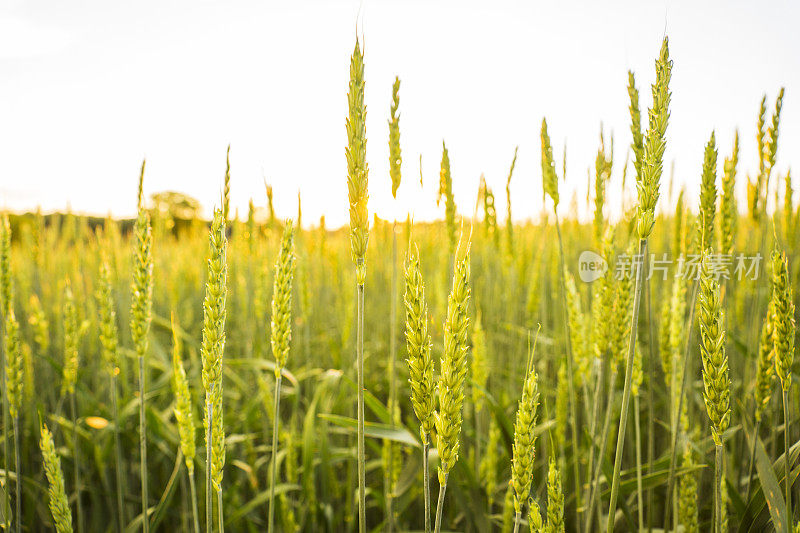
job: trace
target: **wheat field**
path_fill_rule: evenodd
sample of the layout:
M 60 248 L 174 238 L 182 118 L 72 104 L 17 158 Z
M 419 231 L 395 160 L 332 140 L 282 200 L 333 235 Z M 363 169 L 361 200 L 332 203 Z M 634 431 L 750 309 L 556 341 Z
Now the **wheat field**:
M 238 177 L 220 157 L 220 201 L 207 221 L 192 200 L 178 194 L 143 197 L 148 168 L 131 169 L 131 190 L 138 179 L 138 216 L 130 221 L 62 213 L 3 213 L 0 229 L 4 430 L 0 519 L 5 530 L 22 531 L 536 531 L 799 531 L 800 392 L 794 371 L 800 211 L 793 203 L 791 174 L 777 169 L 782 87 L 754 109 L 755 132 L 736 132 L 734 146 L 717 146 L 714 131 L 705 146 L 699 199 L 674 189 L 663 151 L 669 140 L 671 62 L 667 38 L 655 55 L 653 87 L 640 86 L 629 72 L 630 129 L 616 139 L 628 145 L 625 161 L 613 160 L 613 139 L 601 136 L 586 204 L 593 220 L 580 222 L 576 203 L 558 194 L 569 176 L 543 118 L 540 132 L 544 210 L 534 214 L 515 198 L 514 215 L 530 221 L 513 224 L 510 182 L 531 178 L 515 174 L 516 150 L 507 177 L 508 213 L 495 212 L 495 193 L 482 178 L 475 205 L 456 205 L 449 159 L 459 157 L 442 144 L 439 196 L 418 201 L 443 203 L 442 221 L 383 220 L 368 207 L 369 188 L 398 188 L 418 179 L 402 153 L 402 87 L 399 78 L 387 96 L 390 159 L 382 169 L 368 168 L 364 94 L 370 87 L 361 43 L 356 42 L 349 66 L 347 144 L 340 173 L 348 188 L 350 225 L 333 229 L 299 211 L 291 221 L 276 218 L 273 193 L 251 200 L 247 217 L 230 212 L 229 197 Z M 757 138 L 759 168 L 739 168 L 739 134 Z M 611 172 L 623 173 L 622 188 L 610 187 Z M 622 198 L 623 211 L 614 214 L 607 199 Z M 745 182 L 748 198 L 737 198 L 735 184 Z

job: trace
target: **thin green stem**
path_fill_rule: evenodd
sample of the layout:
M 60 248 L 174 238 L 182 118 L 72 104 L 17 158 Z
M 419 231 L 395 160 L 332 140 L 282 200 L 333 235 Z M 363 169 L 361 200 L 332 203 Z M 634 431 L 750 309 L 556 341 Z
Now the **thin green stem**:
M 396 379 L 396 365 L 395 361 L 397 336 L 395 330 L 397 319 L 397 251 L 396 220 L 392 227 L 392 255 L 390 301 L 389 340 L 389 353 L 387 363 L 389 378 L 389 396 L 388 405 L 393 425 L 399 422 L 395 415 L 397 402 Z M 385 467 L 384 486 L 385 490 L 387 530 L 390 533 L 394 530 L 393 498 L 394 490 L 393 484 L 394 468 L 394 460 L 393 456 L 395 443 L 390 440 L 384 440 L 384 446 L 386 450 L 387 463 Z
M 211 476 L 212 464 L 212 450 L 211 450 L 213 406 L 211 399 L 213 392 L 213 384 L 211 393 L 207 393 L 206 404 L 207 417 L 206 432 L 206 523 L 206 533 L 213 533 L 213 511 L 212 488 L 212 480 Z
M 748 479 L 746 488 L 745 492 L 747 496 L 744 502 L 749 502 L 752 488 L 752 483 L 754 472 L 754 467 L 756 448 L 756 441 L 758 437 L 760 429 L 761 421 L 760 419 L 756 421 L 754 430 L 753 435 L 753 445 L 751 449 L 751 454 L 750 458 L 749 467 Z
M 571 343 L 569 320 L 569 313 L 566 300 L 565 265 L 564 252 L 559 220 L 556 208 L 554 207 L 555 218 L 559 248 L 560 270 L 561 302 L 565 331 L 565 340 L 567 356 L 567 372 L 570 377 L 574 376 L 574 364 Z M 576 509 L 581 509 L 581 488 L 579 466 L 579 457 L 576 402 L 576 398 L 573 379 L 567 379 L 568 386 L 571 432 L 573 466 L 576 501 Z M 578 533 L 580 533 L 580 520 L 578 516 L 576 523 Z
M 631 389 L 632 373 L 634 359 L 637 327 L 642 288 L 644 281 L 644 265 L 646 261 L 648 240 L 644 238 L 639 241 L 639 256 L 642 260 L 642 264 L 637 267 L 637 280 L 634 294 L 633 311 L 631 321 L 631 329 L 627 359 L 622 401 L 620 416 L 613 474 L 607 523 L 607 532 L 612 533 L 614 526 L 617 500 L 619 489 L 621 461 L 624 448 L 625 432 L 627 422 Z
M 142 529 L 143 533 L 148 533 L 149 529 L 148 504 L 148 484 L 147 451 L 146 420 L 145 378 L 144 357 L 139 356 L 138 360 L 139 366 L 140 431 L 140 458 L 142 513 Z
M 431 520 L 429 474 L 429 461 L 428 457 L 429 453 L 429 444 L 427 440 L 428 436 L 426 436 L 426 440 L 423 444 L 423 483 L 424 505 L 424 525 L 425 533 L 431 533 Z
M 684 394 L 688 381 L 689 369 L 692 367 L 690 358 L 691 354 L 690 348 L 695 311 L 699 287 L 699 276 L 695 282 L 691 300 L 689 304 L 689 315 L 686 328 L 685 327 L 686 336 L 684 346 L 682 375 L 681 380 L 681 385 L 677 400 L 676 414 L 673 418 L 671 431 L 672 439 L 671 445 L 670 460 L 665 507 L 664 526 L 667 527 L 670 522 L 670 514 L 671 510 L 670 499 L 672 495 L 675 479 L 675 473 L 677 461 L 677 447 L 679 434 L 678 430 L 679 414 L 682 410 Z
M 363 364 L 364 308 L 364 284 L 357 284 L 358 300 L 357 349 L 357 402 L 358 416 L 357 439 L 359 495 L 359 533 L 366 533 L 365 503 L 365 460 L 364 437 L 364 387 Z
M 112 413 L 114 426 L 115 471 L 116 487 L 117 521 L 118 533 L 123 533 L 125 524 L 124 511 L 124 498 L 125 486 L 123 482 L 122 460 L 122 454 L 120 440 L 120 435 L 118 409 L 118 400 L 117 375 L 112 373 L 110 382 L 111 390 Z
M 514 528 L 513 533 L 518 533 L 521 520 L 521 513 L 517 512 L 516 514 L 515 512 Z
M 723 456 L 724 450 L 722 444 L 714 446 L 716 450 L 715 457 L 715 479 L 714 483 L 715 533 L 723 533 L 722 524 L 722 516 L 723 516 L 721 491 L 723 460 Z
M 604 416 L 603 428 L 600 434 L 601 443 L 598 451 L 595 469 L 591 478 L 591 488 L 590 497 L 586 511 L 586 522 L 585 531 L 591 531 L 593 515 L 597 498 L 601 471 L 602 459 L 605 455 L 607 446 L 611 420 L 614 394 L 614 385 L 618 373 L 616 367 L 611 370 L 609 385 L 608 399 Z M 600 512 L 598 506 L 598 522 L 600 519 Z
M 597 373 L 597 380 L 593 400 L 593 412 L 590 427 L 590 443 L 586 475 L 587 483 L 585 498 L 588 503 L 591 499 L 593 488 L 592 482 L 594 471 L 594 462 L 597 430 L 600 418 L 600 411 L 602 392 L 602 386 L 606 378 L 607 366 L 608 362 L 597 358 L 596 360 L 599 365 L 599 370 Z M 587 520 L 587 526 L 584 528 L 587 532 L 591 521 Z
M 437 504 L 435 523 L 435 533 L 440 533 L 441 529 L 441 520 L 442 518 L 443 508 L 448 476 L 449 478 L 449 473 L 446 473 L 444 483 L 441 484 L 439 488 L 439 492 Z
M 654 332 L 654 322 L 652 318 L 651 289 L 649 279 L 649 258 L 644 256 L 643 261 L 645 272 L 645 285 L 644 289 L 645 293 L 648 330 L 649 357 L 646 363 L 645 370 L 648 376 L 654 376 L 656 371 L 656 364 L 655 343 L 656 336 Z M 655 449 L 655 389 L 648 381 L 647 393 L 648 423 L 648 447 L 647 451 L 648 469 L 649 474 L 654 473 Z M 648 494 L 648 503 L 651 509 L 654 507 L 653 502 L 653 489 L 651 488 Z
M 218 521 L 218 533 L 224 533 L 224 525 L 223 502 L 222 491 L 220 488 L 217 492 Z
M 190 486 L 190 491 L 192 503 L 192 510 L 194 533 L 199 533 L 200 529 L 199 522 L 198 506 L 196 490 L 196 485 L 194 472 L 194 468 L 191 468 L 188 473 Z
M 70 396 L 70 400 L 71 416 L 73 424 L 73 455 L 74 477 L 76 501 L 77 528 L 79 533 L 84 532 L 83 512 L 81 492 L 80 464 L 78 440 L 78 433 L 77 428 L 78 424 L 76 400 L 76 394 L 74 391 Z
M 783 402 L 784 424 L 784 439 L 785 487 L 786 521 L 786 532 L 792 532 L 791 485 L 790 474 L 791 468 L 789 450 L 790 452 L 790 436 L 789 401 L 789 390 L 783 389 Z
M 636 465 L 637 487 L 637 500 L 638 522 L 638 531 L 642 530 L 644 526 L 643 509 L 643 499 L 642 468 L 641 445 L 640 414 L 639 396 L 637 393 L 634 397 L 634 410 L 636 450 Z
M 14 437 L 15 459 L 15 509 L 16 515 L 15 527 L 16 533 L 21 533 L 21 523 L 22 519 L 21 506 L 22 495 L 21 486 L 21 474 L 20 470 L 21 466 L 20 452 L 19 415 L 14 418 L 13 427 Z
M 274 496 L 277 477 L 277 460 L 278 442 L 279 420 L 280 392 L 282 377 L 279 373 L 276 378 L 274 396 L 273 426 L 272 445 L 272 464 L 269 502 L 268 521 L 268 533 L 272 533 L 274 529 Z

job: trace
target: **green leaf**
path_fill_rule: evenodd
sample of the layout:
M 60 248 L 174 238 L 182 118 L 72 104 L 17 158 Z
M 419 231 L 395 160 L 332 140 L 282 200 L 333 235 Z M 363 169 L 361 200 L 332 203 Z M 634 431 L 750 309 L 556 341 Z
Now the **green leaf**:
M 760 438 L 754 435 L 756 443 L 756 467 L 763 494 L 771 516 L 773 525 L 777 533 L 785 533 L 786 515 L 787 511 L 781 490 L 774 472 L 773 467 L 767 456 Z M 748 440 L 751 446 L 753 445 L 753 439 L 748 433 Z
M 400 443 L 417 448 L 421 447 L 417 439 L 409 431 L 404 428 L 380 423 L 364 422 L 364 435 L 370 437 L 380 439 L 385 439 Z M 319 417 L 353 432 L 357 431 L 358 420 L 352 418 L 339 415 L 320 413 Z
M 259 492 L 256 496 L 234 511 L 229 518 L 225 521 L 232 524 L 241 519 L 255 509 L 269 502 L 270 492 L 268 487 L 266 490 Z M 275 486 L 275 496 L 291 491 L 300 490 L 300 485 L 284 483 Z

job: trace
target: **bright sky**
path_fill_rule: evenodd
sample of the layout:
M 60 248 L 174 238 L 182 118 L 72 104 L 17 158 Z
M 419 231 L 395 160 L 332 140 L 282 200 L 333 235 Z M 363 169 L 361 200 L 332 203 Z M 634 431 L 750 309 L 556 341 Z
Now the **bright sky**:
M 567 140 L 567 187 L 577 191 L 584 211 L 588 167 L 593 167 L 601 121 L 615 136 L 615 169 L 609 196 L 619 206 L 619 181 L 629 139 L 627 69 L 635 71 L 644 109 L 649 105 L 654 59 L 666 30 L 674 65 L 665 183 L 673 159 L 678 183 L 686 183 L 692 199 L 697 193 L 704 144 L 714 128 L 720 148 L 719 169 L 737 127 L 741 134 L 740 197 L 744 197 L 744 173 L 756 167 L 755 122 L 761 95 L 767 92 L 770 108 L 780 86 L 787 87 L 780 130 L 779 171 L 782 175 L 800 146 L 800 38 L 797 2 L 592 2 L 443 2 L 362 0 L 315 2 L 142 1 L 128 4 L 103 1 L 2 1 L 0 15 L 0 205 L 21 211 L 41 205 L 45 212 L 70 206 L 77 212 L 129 216 L 135 211 L 138 170 L 142 157 L 147 157 L 145 193 L 178 189 L 199 199 L 207 213 L 220 196 L 227 144 L 231 142 L 232 204 L 244 215 L 251 196 L 259 206 L 266 202 L 262 177 L 274 186 L 278 216 L 295 216 L 297 190 L 301 190 L 306 224 L 324 214 L 330 226 L 347 223 L 345 126 L 348 67 L 357 29 L 365 44 L 370 210 L 387 219 L 413 210 L 417 220 L 442 216 L 435 204 L 442 139 L 449 147 L 456 202 L 461 213 L 471 214 L 482 171 L 497 197 L 498 214 L 505 213 L 505 180 L 515 145 L 521 146 L 512 188 L 515 219 L 535 216 L 542 206 L 539 125 L 546 115 L 558 160 Z M 392 200 L 388 167 L 388 114 L 393 76 L 401 76 L 401 137 L 404 176 L 396 205 Z M 421 153 L 424 191 L 418 190 Z M 572 193 L 561 191 L 566 209 Z

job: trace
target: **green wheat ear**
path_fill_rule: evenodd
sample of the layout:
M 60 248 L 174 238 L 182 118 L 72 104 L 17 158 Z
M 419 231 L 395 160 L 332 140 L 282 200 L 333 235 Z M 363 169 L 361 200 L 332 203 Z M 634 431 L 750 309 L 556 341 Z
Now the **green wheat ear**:
M 292 221 L 288 220 L 285 227 L 278 258 L 275 265 L 275 270 L 271 320 L 271 344 L 276 363 L 275 370 L 276 378 L 280 375 L 281 370 L 285 367 L 289 353 L 291 341 L 292 286 L 296 261 L 294 245 L 294 233 Z
M 711 136 L 705 147 L 701 181 L 700 204 L 700 218 L 701 224 L 698 225 L 699 233 L 698 240 L 704 248 L 710 246 L 713 242 L 717 195 L 716 180 L 716 171 L 717 151 L 715 141 L 715 134 L 712 130 Z
M 350 238 L 352 259 L 356 265 L 358 284 L 363 285 L 366 277 L 366 251 L 368 242 L 369 216 L 367 207 L 368 195 L 368 166 L 366 160 L 366 107 L 364 103 L 364 91 L 365 87 L 363 54 L 357 39 L 351 59 L 348 98 L 348 108 L 349 112 L 346 122 L 348 145 L 345 151 L 348 167 L 348 182 L 350 213 Z
M 738 209 L 736 203 L 735 193 L 736 173 L 739 151 L 739 138 L 738 131 L 736 131 L 731 156 L 725 159 L 723 166 L 722 189 L 722 194 L 720 208 L 720 252 L 723 254 L 732 254 L 735 240 L 738 215 Z
M 680 476 L 679 484 L 678 515 L 678 522 L 683 526 L 685 533 L 698 533 L 698 490 L 696 477 L 694 472 L 690 471 Z M 683 468 L 692 469 L 695 465 L 692 455 L 692 450 L 691 446 L 687 444 L 683 454 L 682 463 Z
M 487 350 L 487 345 L 486 336 L 482 324 L 480 312 L 478 312 L 473 329 L 472 336 L 472 350 L 471 373 L 473 383 L 475 386 L 471 387 L 472 395 L 472 402 L 476 413 L 480 413 L 485 406 L 485 396 L 484 391 L 488 381 L 490 365 Z
M 497 486 L 497 477 L 499 468 L 500 452 L 501 428 L 493 416 L 490 421 L 486 451 L 481 458 L 479 469 L 479 476 L 484 488 L 488 504 L 488 508 L 491 510 L 494 504 L 495 493 Z
M 630 103 L 629 109 L 631 118 L 631 131 L 633 140 L 631 145 L 634 157 L 633 161 L 637 182 L 642 179 L 642 167 L 644 160 L 644 138 L 641 127 L 641 114 L 639 104 L 639 92 L 635 85 L 635 77 L 633 71 L 628 71 L 628 90 Z
M 11 232 L 8 215 L 5 212 L 0 219 L 0 310 L 5 317 L 7 310 L 12 306 L 11 293 L 11 272 L 10 268 L 11 240 Z
M 206 412 L 204 418 L 204 428 L 208 434 L 208 406 L 212 408 L 211 441 L 205 444 L 211 447 L 212 455 L 211 473 L 214 489 L 220 492 L 225 460 L 224 428 L 222 414 L 223 384 L 222 375 L 223 355 L 226 336 L 225 331 L 227 287 L 227 263 L 226 259 L 227 243 L 223 214 L 220 209 L 215 209 L 209 239 L 210 256 L 208 262 L 208 278 L 204 303 L 204 322 L 201 352 L 202 356 L 202 377 L 206 398 Z
M 774 302 L 772 299 L 768 306 L 767 314 L 764 318 L 761 331 L 757 361 L 755 399 L 755 421 L 761 421 L 764 409 L 767 407 L 774 391 L 776 366 L 774 362 L 775 356 L 773 334 L 775 321 Z
M 701 352 L 703 368 L 704 400 L 711 423 L 713 441 L 719 446 L 722 444 L 721 436 L 728 429 L 730 421 L 730 385 L 728 359 L 725 350 L 725 332 L 723 328 L 723 312 L 720 300 L 720 288 L 710 265 L 710 248 L 703 253 L 701 266 L 699 319 L 701 339 Z
M 396 199 L 396 194 L 401 182 L 401 168 L 402 160 L 400 144 L 400 136 L 399 121 L 400 117 L 398 112 L 399 106 L 399 94 L 400 82 L 399 77 L 396 77 L 392 88 L 392 102 L 390 108 L 389 133 L 390 169 L 390 175 L 392 182 L 392 194 Z
M 442 143 L 442 156 L 440 168 L 440 180 L 439 197 L 445 196 L 445 215 L 448 237 L 451 253 L 452 254 L 455 249 L 457 241 L 457 234 L 456 207 L 452 185 L 452 180 L 449 153 L 444 141 Z
M 194 461 L 196 454 L 195 427 L 191 394 L 181 355 L 182 345 L 179 334 L 179 328 L 173 312 L 171 320 L 173 342 L 172 361 L 172 386 L 176 401 L 174 409 L 174 413 L 179 430 L 181 450 L 184 456 L 185 463 L 190 476 L 194 469 Z
M 12 420 L 16 420 L 22 407 L 23 393 L 23 365 L 20 340 L 19 335 L 19 324 L 15 316 L 13 306 L 10 306 L 5 317 L 5 323 L 4 352 L 6 360 L 6 392 L 8 400 L 8 409 Z
M 107 259 L 103 258 L 100 268 L 100 279 L 96 298 L 98 302 L 100 310 L 99 336 L 103 350 L 103 359 L 111 376 L 115 376 L 119 372 L 118 363 L 118 347 L 119 343 L 116 319 L 116 312 L 114 306 L 113 293 L 110 270 Z
M 785 252 L 775 249 L 772 255 L 773 281 L 773 292 L 772 307 L 774 314 L 773 336 L 775 369 L 784 391 L 789 391 L 791 384 L 791 369 L 793 361 L 796 327 L 794 315 L 795 307 L 793 298 L 787 258 Z
M 43 459 L 45 472 L 48 482 L 49 505 L 54 521 L 55 528 L 58 533 L 72 533 L 72 518 L 66 494 L 63 474 L 61 466 L 61 461 L 55 449 L 52 435 L 46 425 L 42 423 L 40 431 L 41 436 L 40 447 Z
M 534 432 L 539 402 L 538 379 L 533 363 L 536 344 L 529 355 L 522 395 L 519 401 L 514 427 L 514 435 L 512 449 L 511 484 L 514 492 L 514 505 L 515 513 L 519 516 L 528 497 L 532 481 L 535 452 L 535 437 Z
M 435 430 L 435 403 L 434 364 L 431 351 L 431 337 L 428 331 L 428 310 L 425 298 L 425 288 L 421 272 L 418 248 L 414 246 L 409 249 L 405 267 L 405 290 L 407 363 L 409 368 L 409 381 L 411 388 L 411 402 L 416 416 L 420 423 L 420 435 L 423 443 L 428 443 Z
M 440 484 L 446 484 L 446 477 L 458 459 L 462 421 L 462 408 L 464 397 L 464 386 L 467 369 L 468 306 L 471 292 L 469 284 L 470 274 L 470 251 L 468 246 L 464 257 L 456 261 L 451 292 L 448 298 L 447 320 L 444 325 L 444 351 L 441 361 L 441 373 L 438 390 L 439 396 L 439 409 L 435 417 L 437 441 L 440 463 L 438 472 Z
M 548 499 L 546 533 L 564 533 L 565 529 L 564 514 L 564 495 L 562 489 L 561 477 L 555 460 L 551 458 L 549 464 L 547 487 Z
M 652 231 L 655 220 L 655 208 L 659 197 L 660 181 L 663 169 L 663 160 L 666 143 L 666 132 L 669 116 L 669 105 L 671 97 L 669 89 L 669 84 L 671 76 L 672 62 L 669 58 L 668 40 L 666 36 L 662 43 L 661 51 L 655 63 L 656 71 L 656 83 L 652 85 L 653 104 L 648 113 L 649 124 L 644 147 L 641 176 L 637 176 L 638 203 L 637 208 L 637 232 L 641 238 L 648 238 Z
M 542 154 L 541 163 L 544 194 L 549 195 L 553 201 L 555 207 L 557 207 L 559 202 L 558 181 L 555 166 L 552 147 L 547 127 L 546 119 L 543 119 L 541 129 L 541 148 Z
M 79 353 L 78 348 L 79 336 L 77 310 L 75 304 L 74 297 L 70 285 L 69 280 L 67 280 L 64 295 L 64 359 L 62 389 L 62 394 L 74 394 L 79 366 Z

